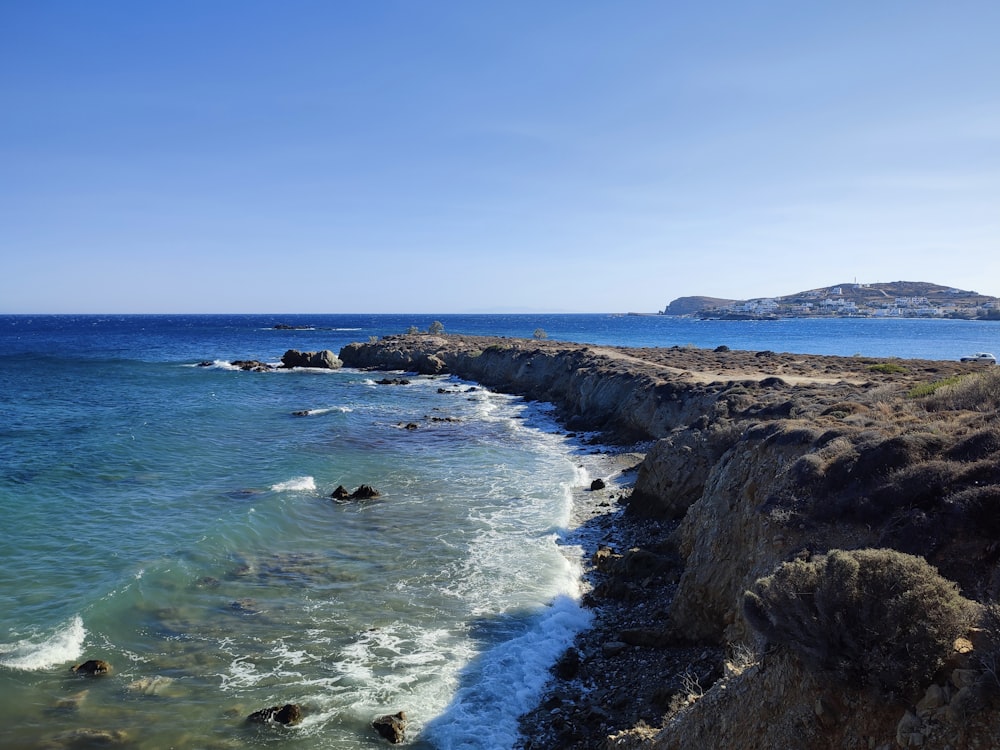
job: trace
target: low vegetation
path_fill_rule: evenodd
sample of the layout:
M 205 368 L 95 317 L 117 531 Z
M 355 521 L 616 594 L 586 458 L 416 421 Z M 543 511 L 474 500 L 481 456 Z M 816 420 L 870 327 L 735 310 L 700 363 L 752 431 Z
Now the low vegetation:
M 966 377 L 965 375 L 956 375 L 946 378 L 914 386 L 908 393 L 907 397 L 911 399 L 920 399 L 931 395 L 939 389 L 956 384 Z
M 771 644 L 791 648 L 810 667 L 821 670 L 854 687 L 873 687 L 894 698 L 910 698 L 926 686 L 951 650 L 956 638 L 968 630 L 973 605 L 959 594 L 956 584 L 944 578 L 922 558 L 888 549 L 834 550 L 828 554 L 783 563 L 772 575 L 759 579 L 744 596 L 744 612 L 749 623 Z
M 906 373 L 907 369 L 903 366 L 897 363 L 891 362 L 870 365 L 868 369 L 872 372 L 886 374 L 897 374 Z
M 964 410 L 984 412 L 995 412 L 1000 406 L 1000 368 L 992 367 L 982 372 L 972 373 L 940 386 L 924 399 L 924 407 L 930 411 L 951 411 Z

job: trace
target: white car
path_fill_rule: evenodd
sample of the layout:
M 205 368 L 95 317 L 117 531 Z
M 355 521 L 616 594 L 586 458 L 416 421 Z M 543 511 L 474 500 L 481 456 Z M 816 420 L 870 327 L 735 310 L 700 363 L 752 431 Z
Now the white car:
M 996 364 L 996 357 L 991 353 L 980 352 L 970 356 L 962 357 L 960 361 L 965 363 Z

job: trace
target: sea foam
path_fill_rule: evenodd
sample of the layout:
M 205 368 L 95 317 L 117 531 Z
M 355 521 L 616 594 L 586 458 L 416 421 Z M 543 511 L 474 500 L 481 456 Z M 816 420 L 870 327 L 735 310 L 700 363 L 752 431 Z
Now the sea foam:
M 272 485 L 270 489 L 275 492 L 294 491 L 316 491 L 316 485 L 314 477 L 310 476 L 297 477 Z
M 549 670 L 561 653 L 572 644 L 576 634 L 590 626 L 593 616 L 576 600 L 568 596 L 559 596 L 546 610 L 535 625 L 519 636 L 495 646 L 466 668 L 461 680 L 464 686 L 459 688 L 448 708 L 424 727 L 423 737 L 442 750 L 457 748 L 476 748 L 489 749 L 513 747 L 519 735 L 518 718 L 536 704 L 550 675 Z
M 81 616 L 78 615 L 53 633 L 44 637 L 24 639 L 13 644 L 0 644 L 0 666 L 15 670 L 32 671 L 47 669 L 60 664 L 77 660 L 82 655 L 82 648 L 86 633 Z

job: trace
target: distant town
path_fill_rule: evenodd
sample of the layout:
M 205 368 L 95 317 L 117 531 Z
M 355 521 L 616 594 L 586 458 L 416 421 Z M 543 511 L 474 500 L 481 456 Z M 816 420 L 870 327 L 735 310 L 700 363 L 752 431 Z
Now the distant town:
M 1000 298 L 925 282 L 899 282 L 884 283 L 851 283 L 813 289 L 782 297 L 733 300 L 699 296 L 678 298 L 671 303 L 659 314 L 716 319 L 766 319 L 796 317 L 839 317 L 900 318 L 923 317 L 1000 320 Z

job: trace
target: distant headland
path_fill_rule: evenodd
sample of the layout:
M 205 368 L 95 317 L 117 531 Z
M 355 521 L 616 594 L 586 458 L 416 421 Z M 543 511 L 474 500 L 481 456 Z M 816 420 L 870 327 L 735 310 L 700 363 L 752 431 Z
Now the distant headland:
M 846 283 L 804 291 L 781 297 L 734 300 L 701 296 L 681 297 L 670 302 L 660 314 L 675 316 L 721 319 L 760 319 L 818 317 L 880 317 L 893 318 L 926 317 L 1000 320 L 1000 298 L 925 282 L 896 281 L 885 283 Z

